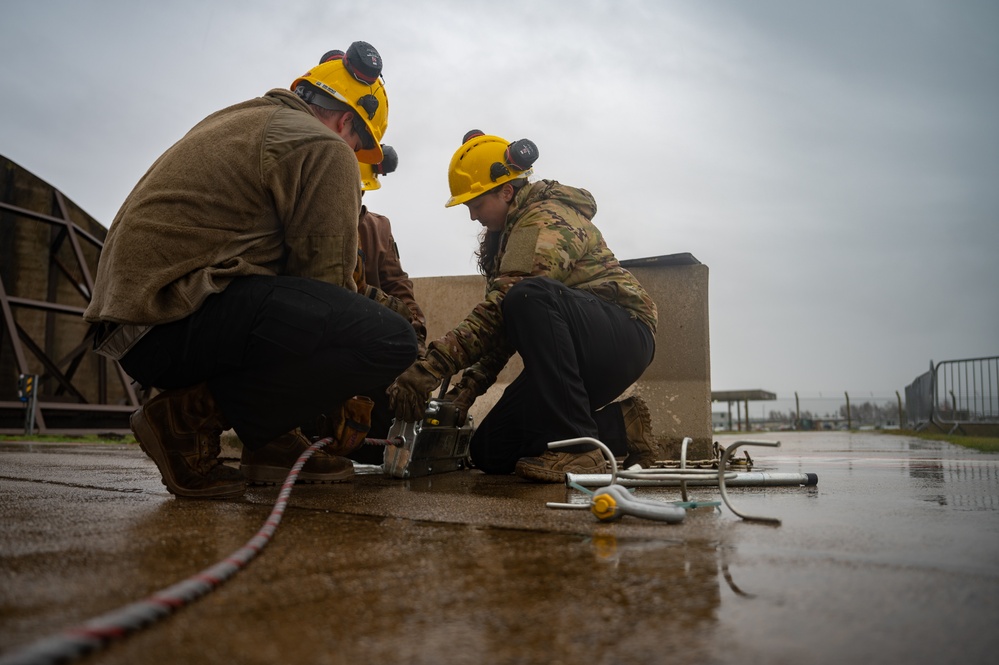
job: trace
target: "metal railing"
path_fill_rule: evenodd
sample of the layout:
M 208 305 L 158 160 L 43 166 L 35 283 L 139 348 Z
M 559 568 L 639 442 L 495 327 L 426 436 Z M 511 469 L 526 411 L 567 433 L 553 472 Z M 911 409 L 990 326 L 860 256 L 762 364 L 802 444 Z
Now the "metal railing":
M 0 154 L 0 169 L 6 184 L 0 193 L 0 280 L 0 433 L 19 433 L 22 420 L 28 433 L 49 434 L 87 430 L 128 432 L 130 415 L 145 399 L 118 363 L 91 353 L 92 339 L 88 324 L 81 319 L 93 291 L 93 279 L 107 230 L 54 188 Z M 35 376 L 31 400 L 12 399 L 20 376 Z
M 999 425 L 999 356 L 945 361 L 935 364 L 931 361 L 929 371 L 918 377 L 905 389 L 908 424 L 915 429 L 922 429 L 932 424 L 942 429 L 957 430 L 963 425 Z

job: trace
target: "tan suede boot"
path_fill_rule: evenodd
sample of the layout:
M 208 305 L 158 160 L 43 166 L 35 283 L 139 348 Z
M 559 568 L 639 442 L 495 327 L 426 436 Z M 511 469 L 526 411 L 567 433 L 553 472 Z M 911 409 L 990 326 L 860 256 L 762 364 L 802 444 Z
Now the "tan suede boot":
M 202 383 L 188 388 L 166 391 L 155 396 L 131 415 L 130 424 L 142 450 L 155 462 L 162 476 L 162 482 L 170 492 L 180 497 L 203 498 L 220 498 L 238 496 L 245 492 L 245 479 L 242 473 L 221 463 L 218 458 L 221 450 L 220 436 L 225 427 L 222 414 L 206 384 Z
M 302 432 L 297 428 L 273 440 L 258 450 L 251 451 L 244 446 L 240 464 L 240 469 L 245 475 L 250 483 L 270 485 L 284 483 L 292 467 L 304 451 L 312 444 Z M 298 482 L 319 483 L 343 482 L 350 479 L 354 474 L 353 463 L 348 459 L 330 453 L 324 448 L 314 452 L 306 462 L 297 477 Z
M 640 396 L 634 395 L 618 403 L 620 407 L 626 431 L 628 455 L 624 462 L 624 469 L 629 468 L 637 464 L 646 469 L 654 466 L 655 462 L 665 459 L 665 452 L 662 447 L 655 439 L 652 433 L 651 417 L 647 404 Z
M 601 451 L 597 449 L 583 453 L 573 453 L 548 450 L 538 457 L 519 459 L 515 466 L 515 474 L 523 478 L 537 482 L 557 483 L 566 481 L 566 473 L 580 473 L 591 474 L 608 473 L 609 469 L 607 461 Z

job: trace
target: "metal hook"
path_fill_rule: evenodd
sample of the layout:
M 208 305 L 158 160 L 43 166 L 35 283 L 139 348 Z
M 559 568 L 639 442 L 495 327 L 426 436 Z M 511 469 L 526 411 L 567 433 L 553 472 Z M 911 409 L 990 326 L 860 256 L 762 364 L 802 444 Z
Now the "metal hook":
M 747 515 L 739 512 L 730 502 L 727 494 L 725 482 L 725 470 L 728 464 L 729 458 L 738 447 L 745 445 L 749 445 L 773 447 L 780 447 L 780 441 L 768 442 L 770 441 L 738 441 L 727 447 L 723 452 L 718 471 L 718 483 L 722 499 L 728 508 L 735 514 L 741 518 L 748 521 L 757 521 L 779 525 L 781 524 L 781 520 L 777 518 Z

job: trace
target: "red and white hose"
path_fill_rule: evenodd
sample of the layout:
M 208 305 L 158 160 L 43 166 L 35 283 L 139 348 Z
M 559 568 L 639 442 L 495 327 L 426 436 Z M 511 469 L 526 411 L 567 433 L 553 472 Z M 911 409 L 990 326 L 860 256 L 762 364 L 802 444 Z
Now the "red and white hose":
M 36 665 L 71 662 L 105 647 L 116 639 L 124 637 L 147 627 L 204 596 L 232 577 L 258 555 L 271 539 L 281 520 L 299 472 L 310 457 L 333 439 L 325 438 L 314 443 L 301 454 L 291 469 L 281 489 L 272 511 L 262 527 L 247 543 L 221 561 L 183 581 L 161 590 L 146 598 L 91 619 L 82 624 L 37 641 L 13 653 L 0 657 L 0 665 Z

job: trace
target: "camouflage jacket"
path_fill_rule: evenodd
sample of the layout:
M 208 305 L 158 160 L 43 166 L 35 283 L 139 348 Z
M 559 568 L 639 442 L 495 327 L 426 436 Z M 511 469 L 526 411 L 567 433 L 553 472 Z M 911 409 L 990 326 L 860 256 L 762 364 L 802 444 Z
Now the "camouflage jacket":
M 467 368 L 475 375 L 480 394 L 490 385 L 514 351 L 506 340 L 501 309 L 502 300 L 513 285 L 529 276 L 546 276 L 620 306 L 655 332 L 658 317 L 655 303 L 633 275 L 622 267 L 605 243 L 601 233 L 591 221 L 596 212 L 596 203 L 588 191 L 559 184 L 555 181 L 543 180 L 525 186 L 517 194 L 509 210 L 494 265 L 488 276 L 485 297 L 459 325 L 430 345 L 456 369 Z

